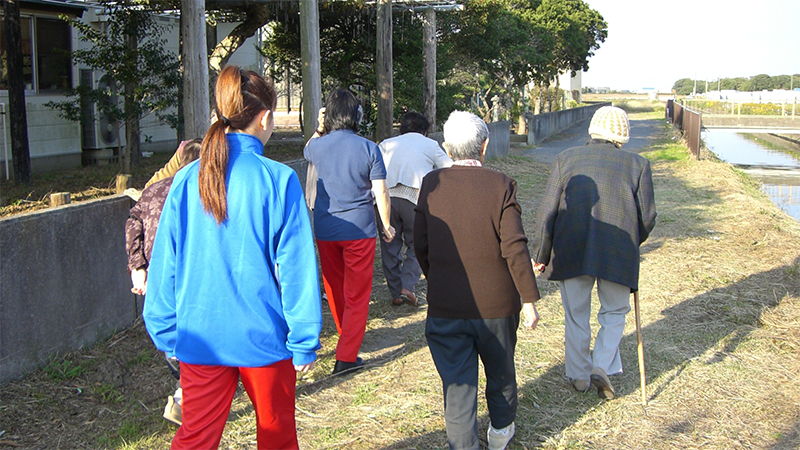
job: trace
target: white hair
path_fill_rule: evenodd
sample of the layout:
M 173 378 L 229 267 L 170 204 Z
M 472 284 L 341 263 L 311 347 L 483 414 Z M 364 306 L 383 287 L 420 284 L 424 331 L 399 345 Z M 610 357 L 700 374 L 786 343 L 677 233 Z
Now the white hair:
M 444 143 L 453 160 L 476 159 L 480 159 L 482 145 L 489 137 L 489 131 L 485 122 L 473 113 L 462 111 L 453 111 L 446 122 L 443 127 Z

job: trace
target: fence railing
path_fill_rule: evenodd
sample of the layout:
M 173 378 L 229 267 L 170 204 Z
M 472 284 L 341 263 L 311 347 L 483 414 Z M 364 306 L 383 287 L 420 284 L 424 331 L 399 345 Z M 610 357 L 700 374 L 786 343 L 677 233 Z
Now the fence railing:
M 686 107 L 690 108 L 703 114 L 708 114 L 734 116 L 764 116 L 797 117 L 800 113 L 796 99 L 791 99 L 780 101 L 755 101 L 751 99 L 727 99 L 723 100 L 707 99 L 690 99 L 686 98 L 681 100 L 682 104 Z
M 668 100 L 665 114 L 667 119 L 676 127 L 678 127 L 682 132 L 684 140 L 695 158 L 699 160 L 700 145 L 701 139 L 702 117 L 700 113 L 687 108 L 673 100 Z

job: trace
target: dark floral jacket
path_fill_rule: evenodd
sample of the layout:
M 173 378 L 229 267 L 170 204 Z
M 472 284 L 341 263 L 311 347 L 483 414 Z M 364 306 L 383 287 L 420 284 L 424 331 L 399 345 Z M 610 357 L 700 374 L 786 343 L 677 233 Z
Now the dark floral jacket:
M 148 268 L 158 224 L 164 203 L 174 178 L 170 177 L 158 181 L 143 190 L 138 203 L 131 209 L 129 218 L 126 223 L 126 248 L 128 255 L 128 271 Z

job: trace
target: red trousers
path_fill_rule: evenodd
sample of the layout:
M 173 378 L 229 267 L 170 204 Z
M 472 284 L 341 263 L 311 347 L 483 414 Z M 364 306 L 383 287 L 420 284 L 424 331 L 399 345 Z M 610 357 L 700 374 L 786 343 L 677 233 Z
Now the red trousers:
M 374 238 L 344 241 L 317 241 L 324 285 L 329 305 L 340 336 L 336 351 L 336 359 L 345 362 L 355 362 L 364 336 L 368 315 L 372 284 L 376 242 Z
M 298 449 L 294 410 L 296 374 L 291 358 L 264 367 L 250 368 L 198 365 L 181 362 L 181 386 L 183 391 L 182 410 L 182 423 L 172 442 L 171 450 L 209 450 L 218 448 L 240 376 L 255 410 L 257 423 L 257 446 L 259 450 Z

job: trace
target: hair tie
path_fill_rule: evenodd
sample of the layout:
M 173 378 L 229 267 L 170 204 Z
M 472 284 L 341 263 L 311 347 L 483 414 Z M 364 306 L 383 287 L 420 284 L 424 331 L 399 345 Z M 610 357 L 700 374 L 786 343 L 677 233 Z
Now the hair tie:
M 223 124 L 227 126 L 231 126 L 231 124 L 230 120 L 226 117 L 220 114 L 219 119 Z

